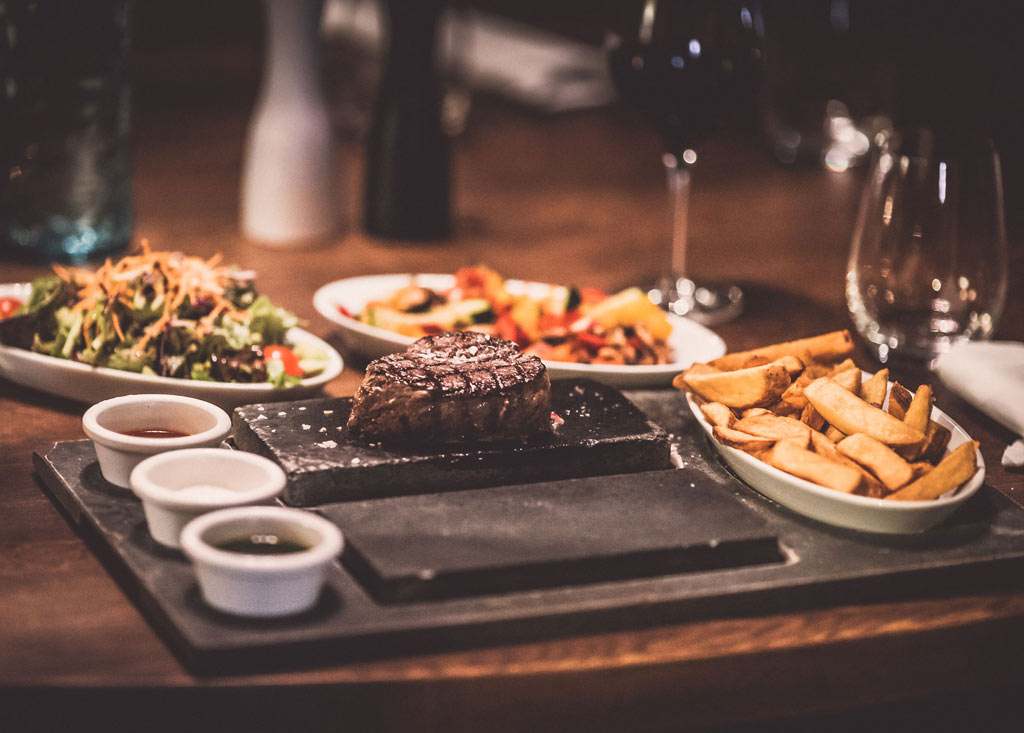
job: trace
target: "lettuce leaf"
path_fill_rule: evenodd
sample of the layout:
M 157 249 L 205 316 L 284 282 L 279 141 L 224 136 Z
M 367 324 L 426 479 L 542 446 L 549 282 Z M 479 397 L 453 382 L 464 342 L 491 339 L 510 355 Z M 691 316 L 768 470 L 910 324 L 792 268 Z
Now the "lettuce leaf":
M 257 343 L 261 345 L 284 344 L 287 331 L 298 324 L 298 320 L 294 315 L 282 308 L 273 305 L 268 297 L 260 295 L 253 303 L 250 309 L 250 317 L 247 324 L 250 331 L 254 334 L 258 334 L 260 338 Z

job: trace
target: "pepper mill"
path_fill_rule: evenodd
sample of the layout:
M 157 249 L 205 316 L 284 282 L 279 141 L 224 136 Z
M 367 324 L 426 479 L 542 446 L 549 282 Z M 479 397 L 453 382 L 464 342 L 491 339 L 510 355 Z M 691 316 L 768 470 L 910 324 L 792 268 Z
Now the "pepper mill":
M 440 93 L 436 67 L 436 35 L 441 5 L 439 0 L 387 0 L 383 5 L 387 50 L 367 145 L 367 164 L 365 184 L 365 229 L 369 234 L 388 239 L 425 241 L 444 239 L 450 235 L 450 193 L 448 140 L 441 128 Z
M 289 245 L 322 238 L 336 229 L 340 218 L 339 178 L 329 114 L 319 80 L 319 29 L 323 0 L 265 0 L 267 24 L 266 62 L 261 91 L 248 129 L 241 189 L 241 227 L 245 236 L 272 246 Z

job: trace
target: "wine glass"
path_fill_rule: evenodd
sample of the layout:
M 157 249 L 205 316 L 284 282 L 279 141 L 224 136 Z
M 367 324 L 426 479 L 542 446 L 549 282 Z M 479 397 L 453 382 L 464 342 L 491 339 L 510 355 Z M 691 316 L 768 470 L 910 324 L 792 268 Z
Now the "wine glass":
M 668 310 L 706 324 L 721 323 L 740 314 L 744 296 L 737 286 L 694 281 L 689 275 L 686 258 L 688 210 L 691 170 L 697 160 L 697 147 L 723 122 L 739 113 L 754 99 L 759 81 L 761 62 L 759 14 L 751 2 L 727 0 L 642 0 L 625 8 L 617 28 L 608 33 L 606 45 L 611 75 L 623 98 L 640 109 L 662 140 L 672 216 L 671 248 L 657 282 L 648 292 L 650 299 Z
M 883 363 L 896 355 L 929 361 L 961 340 L 992 338 L 1003 308 L 1007 291 L 1007 250 L 1000 160 L 990 139 L 963 134 L 943 135 L 924 128 L 905 137 L 899 150 L 883 150 L 873 165 L 861 203 L 852 241 L 847 274 L 847 302 L 852 321 Z

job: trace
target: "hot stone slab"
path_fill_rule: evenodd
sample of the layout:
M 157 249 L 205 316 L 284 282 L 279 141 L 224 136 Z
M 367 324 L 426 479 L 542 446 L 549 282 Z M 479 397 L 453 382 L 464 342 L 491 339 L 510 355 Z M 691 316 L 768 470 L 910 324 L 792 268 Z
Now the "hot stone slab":
M 398 447 L 364 443 L 350 438 L 345 427 L 352 404 L 351 398 L 326 398 L 295 402 L 248 405 L 234 410 L 234 440 L 239 448 L 267 456 L 283 467 L 289 479 L 283 500 L 292 506 L 311 506 L 334 502 L 469 489 L 600 475 L 621 474 L 671 468 L 671 445 L 666 433 L 617 390 L 590 380 L 555 380 L 552 384 L 552 408 L 565 422 L 551 435 L 524 443 L 485 443 L 437 448 Z

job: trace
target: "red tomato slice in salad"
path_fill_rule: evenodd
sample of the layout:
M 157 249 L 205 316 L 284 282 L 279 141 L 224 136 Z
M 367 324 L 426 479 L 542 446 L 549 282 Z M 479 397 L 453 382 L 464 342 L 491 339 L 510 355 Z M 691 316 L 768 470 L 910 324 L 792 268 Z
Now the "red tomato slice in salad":
M 16 310 L 22 305 L 22 302 L 16 298 L 8 296 L 0 297 L 0 321 L 13 315 Z
M 295 353 L 285 346 L 277 345 L 273 345 L 263 348 L 264 358 L 268 360 L 275 359 L 279 359 L 282 363 L 285 373 L 291 376 L 300 377 L 304 374 L 300 366 L 298 358 Z

